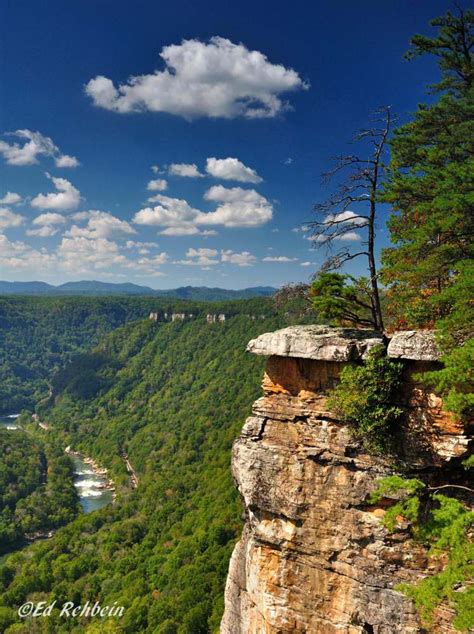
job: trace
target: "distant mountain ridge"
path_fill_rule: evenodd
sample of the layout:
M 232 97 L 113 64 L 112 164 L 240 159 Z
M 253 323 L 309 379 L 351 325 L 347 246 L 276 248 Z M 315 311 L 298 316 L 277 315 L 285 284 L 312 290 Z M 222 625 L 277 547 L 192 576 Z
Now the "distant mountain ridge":
M 64 295 L 105 296 L 105 295 L 152 296 L 208 301 L 215 301 L 233 299 L 244 299 L 254 297 L 263 297 L 273 295 L 277 289 L 269 286 L 259 286 L 236 290 L 228 289 L 190 286 L 159 290 L 131 283 L 115 283 L 85 280 L 76 282 L 69 282 L 56 286 L 41 281 L 16 282 L 0 281 L 0 294 L 31 295 L 45 295 L 49 296 Z

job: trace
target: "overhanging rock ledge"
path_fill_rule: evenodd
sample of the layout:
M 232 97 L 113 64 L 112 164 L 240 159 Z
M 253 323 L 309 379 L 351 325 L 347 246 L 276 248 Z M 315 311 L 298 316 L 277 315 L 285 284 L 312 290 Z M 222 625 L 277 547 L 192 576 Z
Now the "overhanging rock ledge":
M 250 341 L 247 347 L 247 351 L 258 355 L 292 357 L 325 361 L 334 361 L 338 362 L 353 361 L 364 358 L 369 350 L 376 345 L 383 343 L 383 335 L 373 330 L 363 329 L 333 328 L 322 325 L 305 325 L 301 326 L 292 326 L 272 332 L 265 333 Z

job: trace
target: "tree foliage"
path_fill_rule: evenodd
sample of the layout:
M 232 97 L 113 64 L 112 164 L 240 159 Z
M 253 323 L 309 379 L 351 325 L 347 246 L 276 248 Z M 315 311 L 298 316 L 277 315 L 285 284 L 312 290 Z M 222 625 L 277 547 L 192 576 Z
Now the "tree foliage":
M 458 499 L 441 494 L 436 487 L 429 488 L 419 479 L 406 479 L 397 475 L 382 479 L 375 490 L 369 497 L 369 503 L 375 504 L 384 498 L 393 498 L 397 500 L 388 509 L 384 517 L 384 524 L 390 532 L 398 531 L 401 518 L 410 523 L 413 537 L 427 546 L 430 556 L 442 564 L 439 572 L 427 576 L 416 584 L 401 584 L 396 588 L 402 591 L 415 602 L 424 620 L 428 623 L 432 620 L 434 609 L 443 602 L 448 602 L 455 610 L 454 626 L 461 631 L 470 632 L 474 626 L 474 614 L 472 607 L 474 600 L 474 587 L 471 582 L 474 577 L 474 546 L 470 534 L 474 527 L 474 512 Z
M 271 299 L 257 298 L 242 301 L 208 302 L 183 301 L 174 298 L 146 297 L 34 297 L 0 296 L 0 414 L 16 413 L 23 409 L 33 410 L 36 403 L 48 394 L 51 376 L 66 365 L 72 357 L 95 346 L 110 332 L 128 322 L 144 319 L 151 312 L 157 312 L 161 320 L 165 313 L 182 312 L 191 313 L 196 316 L 224 312 L 229 315 L 243 313 L 260 315 L 274 313 Z
M 78 497 L 73 481 L 73 466 L 69 457 L 64 454 L 62 447 L 55 443 L 44 444 L 38 440 L 34 440 L 21 431 L 0 430 L 0 554 L 7 552 L 21 545 L 26 537 L 38 532 L 42 534 L 72 521 L 80 511 Z
M 412 121 L 397 130 L 391 143 L 390 177 L 385 189 L 385 200 L 392 204 L 393 212 L 389 224 L 391 239 L 395 245 L 383 252 L 383 278 L 387 284 L 391 310 L 395 313 L 397 325 L 404 327 L 437 327 L 445 368 L 438 374 L 431 373 L 427 378 L 447 399 L 448 406 L 459 415 L 469 414 L 473 407 L 472 374 L 468 367 L 473 361 L 472 343 L 474 316 L 472 299 L 474 240 L 474 32 L 474 12 L 458 10 L 456 16 L 450 12 L 431 23 L 437 30 L 436 37 L 414 36 L 408 58 L 429 54 L 437 57 L 441 74 L 440 82 L 433 88 L 438 97 L 432 105 L 420 105 Z
M 351 424 L 355 437 L 361 440 L 367 449 L 376 453 L 391 449 L 391 441 L 397 423 L 401 418 L 403 410 L 395 404 L 397 395 L 401 384 L 402 365 L 387 358 L 383 346 L 376 346 L 370 351 L 366 360 L 363 365 L 355 366 L 347 366 L 341 371 L 340 382 L 332 392 L 329 399 L 329 407 L 335 411 L 343 420 Z
M 317 274 L 311 286 L 310 292 L 313 308 L 320 318 L 335 324 L 375 327 L 372 303 L 373 297 L 369 281 L 364 277 L 356 278 L 349 275 L 325 272 Z
M 125 607 L 125 617 L 117 624 L 120 632 L 173 632 L 183 634 L 217 631 L 222 613 L 224 585 L 231 551 L 241 531 L 241 506 L 229 468 L 231 447 L 255 397 L 259 394 L 263 360 L 244 353 L 248 339 L 286 324 L 278 315 L 252 320 L 251 313 L 262 314 L 270 305 L 264 301 L 258 307 L 242 302 L 239 312 L 223 323 L 207 324 L 204 316 L 184 322 L 157 323 L 146 320 L 127 324 L 105 337 L 91 354 L 91 365 L 86 358 L 58 373 L 54 396 L 40 407 L 41 416 L 51 425 L 48 432 L 64 447 L 67 443 L 107 467 L 117 485 L 118 501 L 92 514 L 82 515 L 57 532 L 53 538 L 8 557 L 1 576 L 0 604 L 6 608 L 5 619 L 12 618 L 9 609 L 40 593 L 43 597 L 84 602 L 93 596 L 103 604 L 116 602 Z M 96 353 L 106 354 L 110 383 L 94 394 L 76 396 L 76 389 L 93 366 L 93 372 L 103 372 L 104 365 L 97 364 Z M 137 489 L 131 491 L 121 451 L 126 452 L 141 481 Z M 68 623 L 53 616 L 37 625 L 44 631 L 67 632 Z M 231 306 L 223 306 L 222 312 L 231 312 Z M 90 627 L 85 621 L 76 627 Z

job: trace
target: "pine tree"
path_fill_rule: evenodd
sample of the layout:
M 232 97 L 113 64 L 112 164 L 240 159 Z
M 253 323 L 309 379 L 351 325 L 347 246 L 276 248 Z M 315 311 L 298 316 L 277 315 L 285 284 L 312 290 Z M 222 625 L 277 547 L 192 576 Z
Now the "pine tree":
M 385 200 L 392 204 L 393 214 L 389 222 L 391 239 L 395 246 L 383 252 L 383 277 L 388 286 L 393 309 L 398 313 L 402 325 L 432 325 L 438 318 L 448 315 L 453 303 L 442 301 L 444 289 L 457 283 L 465 268 L 465 263 L 473 256 L 474 204 L 474 90 L 473 37 L 474 13 L 461 11 L 457 17 L 449 13 L 431 23 L 439 29 L 437 37 L 433 38 L 417 35 L 412 40 L 413 49 L 406 55 L 410 59 L 422 54 L 432 54 L 438 57 L 442 80 L 432 89 L 441 96 L 432 106 L 420 105 L 412 122 L 396 130 L 391 146 L 390 180 L 385 187 Z
M 411 59 L 420 55 L 429 54 L 438 57 L 442 80 L 431 88 L 439 97 L 433 105 L 419 105 L 413 121 L 397 129 L 391 144 L 392 155 L 389 180 L 385 187 L 385 200 L 392 204 L 393 212 L 389 226 L 394 247 L 384 250 L 382 276 L 388 287 L 387 296 L 401 326 L 437 327 L 444 356 L 445 370 L 429 374 L 431 383 L 449 397 L 448 405 L 460 415 L 473 408 L 472 378 L 466 370 L 473 365 L 472 325 L 474 321 L 472 298 L 474 211 L 474 65 L 473 60 L 474 38 L 474 13 L 460 10 L 456 16 L 450 13 L 431 22 L 439 30 L 435 38 L 418 35 L 412 39 L 412 48 L 407 57 Z

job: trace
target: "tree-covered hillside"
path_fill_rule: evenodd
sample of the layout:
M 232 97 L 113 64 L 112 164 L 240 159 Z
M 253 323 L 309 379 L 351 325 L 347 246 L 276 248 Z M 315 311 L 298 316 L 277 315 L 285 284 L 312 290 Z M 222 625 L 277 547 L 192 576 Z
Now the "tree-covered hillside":
M 231 314 L 242 312 L 256 313 L 271 312 L 271 300 L 253 299 L 243 302 L 238 301 L 221 303 L 197 302 L 187 302 L 171 298 L 133 297 L 102 298 L 80 297 L 58 298 L 0 297 L 0 413 L 16 413 L 23 409 L 33 409 L 36 402 L 48 393 L 48 382 L 52 373 L 63 366 L 75 352 L 88 349 L 101 341 L 106 334 L 127 322 L 145 318 L 152 311 L 171 312 L 184 312 L 202 315 L 209 312 L 227 312 Z
M 57 443 L 44 443 L 21 432 L 0 429 L 0 555 L 22 545 L 26 537 L 44 533 L 70 522 L 79 512 L 78 496 L 73 480 L 73 467 L 70 457 L 65 454 L 61 445 Z
M 93 514 L 79 517 L 48 540 L 10 557 L 2 572 L 2 632 L 28 632 L 28 623 L 9 625 L 17 621 L 16 607 L 31 597 L 70 599 L 79 604 L 91 599 L 125 606 L 125 616 L 107 631 L 195 634 L 217 631 L 223 605 L 223 590 L 230 553 L 240 530 L 241 507 L 230 473 L 230 448 L 259 390 L 263 360 L 244 353 L 249 338 L 284 325 L 280 316 L 254 320 L 241 314 L 219 324 L 208 324 L 203 317 L 188 322 L 156 323 L 148 320 L 124 326 L 108 336 L 93 354 L 82 355 L 54 378 L 54 405 L 40 407 L 40 413 L 50 424 L 49 434 L 92 456 L 111 469 L 120 491 L 117 503 Z M 35 623 L 43 632 L 99 631 L 86 622 L 52 621 L 53 617 Z M 122 452 L 126 452 L 139 478 L 139 488 L 130 490 Z

